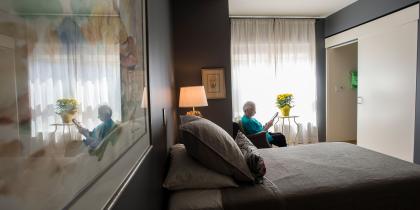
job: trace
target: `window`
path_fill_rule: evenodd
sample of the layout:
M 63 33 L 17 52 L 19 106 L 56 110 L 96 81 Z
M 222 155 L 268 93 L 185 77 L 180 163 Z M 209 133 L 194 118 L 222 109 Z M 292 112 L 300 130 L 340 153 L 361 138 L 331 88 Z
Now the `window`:
M 257 108 L 257 113 L 255 117 L 262 122 L 268 121 L 271 117 L 278 109 L 275 105 L 276 95 L 283 93 L 293 93 L 295 100 L 295 106 L 292 110 L 292 115 L 299 115 L 298 120 L 300 124 L 299 141 L 304 142 L 310 142 L 318 141 L 316 121 L 316 85 L 315 62 L 315 20 L 279 19 L 232 19 L 231 24 L 231 28 L 232 36 L 231 40 L 232 68 L 233 116 L 235 120 L 243 115 L 242 105 L 247 101 L 255 101 Z M 290 136 L 296 135 L 297 127 L 292 127 Z

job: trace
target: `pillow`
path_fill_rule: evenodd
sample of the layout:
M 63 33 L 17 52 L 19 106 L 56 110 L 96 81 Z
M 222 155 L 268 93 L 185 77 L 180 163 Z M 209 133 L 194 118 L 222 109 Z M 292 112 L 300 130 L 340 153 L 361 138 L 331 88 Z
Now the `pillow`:
M 170 152 L 171 157 L 169 170 L 166 178 L 162 186 L 170 190 L 197 189 L 223 188 L 228 187 L 239 187 L 232 178 L 228 176 L 220 174 L 216 172 L 206 168 L 199 163 L 195 160 L 188 156 L 184 145 L 180 144 L 176 144 L 171 147 Z
M 201 117 L 192 115 L 181 115 L 180 118 L 180 126 L 181 126 L 186 123 L 200 119 L 201 119 Z M 183 137 L 182 132 L 179 132 L 179 139 L 183 139 Z
M 184 124 L 180 126 L 183 138 L 181 141 L 185 144 L 188 153 L 206 167 L 225 175 L 232 176 L 235 180 L 245 182 L 251 182 L 255 180 L 248 168 L 243 155 L 238 146 L 229 134 L 217 125 L 208 120 L 202 118 Z
M 259 153 L 258 150 L 252 143 L 243 133 L 239 131 L 235 139 L 236 142 L 244 156 L 244 157 L 251 172 L 257 182 L 260 183 L 262 182 L 263 178 L 266 173 L 266 169 L 265 164 L 263 158 Z
M 200 119 L 201 119 L 201 117 L 192 115 L 181 115 L 180 118 L 180 125 L 193 121 Z

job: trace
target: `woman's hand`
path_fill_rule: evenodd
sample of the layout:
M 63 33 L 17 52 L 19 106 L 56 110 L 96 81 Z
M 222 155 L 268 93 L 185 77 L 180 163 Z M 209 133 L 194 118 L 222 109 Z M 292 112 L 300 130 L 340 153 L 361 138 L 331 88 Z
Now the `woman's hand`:
M 77 127 L 77 128 L 80 134 L 81 133 L 83 136 L 88 137 L 89 135 L 89 130 L 85 128 L 81 127 Z
M 264 125 L 264 130 L 267 131 L 272 125 L 273 127 L 273 120 L 271 120 Z

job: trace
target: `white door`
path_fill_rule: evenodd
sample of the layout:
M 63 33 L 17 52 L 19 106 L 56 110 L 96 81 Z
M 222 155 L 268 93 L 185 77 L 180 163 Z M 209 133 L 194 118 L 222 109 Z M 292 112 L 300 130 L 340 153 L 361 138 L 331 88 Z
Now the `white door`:
M 359 38 L 359 52 L 358 93 L 359 97 L 357 131 L 358 145 L 370 149 L 405 160 L 412 162 L 414 150 L 414 125 L 417 56 L 417 21 L 411 21 L 411 22 L 376 33 L 372 33 Z

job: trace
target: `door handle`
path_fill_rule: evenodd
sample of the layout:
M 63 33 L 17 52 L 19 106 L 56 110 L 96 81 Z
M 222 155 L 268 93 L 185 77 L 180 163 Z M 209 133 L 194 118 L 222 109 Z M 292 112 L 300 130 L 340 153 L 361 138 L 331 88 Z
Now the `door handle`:
M 363 97 L 359 97 L 361 96 L 357 97 L 357 104 L 363 104 L 364 102 L 364 101 Z

